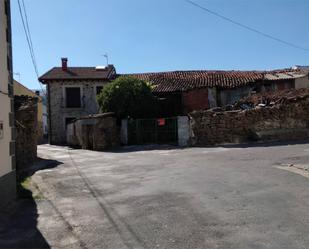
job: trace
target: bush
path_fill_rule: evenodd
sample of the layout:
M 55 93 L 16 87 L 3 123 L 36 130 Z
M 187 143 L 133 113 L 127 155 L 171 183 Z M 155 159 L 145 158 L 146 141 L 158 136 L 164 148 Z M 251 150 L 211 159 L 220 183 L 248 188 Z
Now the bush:
M 124 76 L 118 78 L 103 88 L 102 92 L 98 95 L 97 100 L 99 105 L 102 112 L 114 112 L 119 119 L 124 118 L 130 117 L 135 118 L 140 118 L 155 117 L 157 113 L 157 103 L 156 99 L 153 95 L 151 85 L 141 80 L 131 77 Z

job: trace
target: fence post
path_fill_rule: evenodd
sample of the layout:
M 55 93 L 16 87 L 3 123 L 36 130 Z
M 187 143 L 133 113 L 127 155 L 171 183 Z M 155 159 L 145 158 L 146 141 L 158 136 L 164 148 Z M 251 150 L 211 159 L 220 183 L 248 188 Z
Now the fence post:
M 123 145 L 127 145 L 128 143 L 128 120 L 126 119 L 122 119 L 121 122 L 121 142 Z
M 178 145 L 181 146 L 187 146 L 189 145 L 190 133 L 190 129 L 189 118 L 186 116 L 179 116 L 177 117 L 178 131 Z

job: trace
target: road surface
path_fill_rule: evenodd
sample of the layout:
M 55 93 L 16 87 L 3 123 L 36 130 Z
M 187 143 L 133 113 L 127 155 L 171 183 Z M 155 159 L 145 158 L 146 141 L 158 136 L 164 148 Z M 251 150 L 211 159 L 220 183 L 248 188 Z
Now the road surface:
M 309 163 L 309 142 L 301 144 L 276 144 L 249 146 L 202 148 L 188 148 L 184 149 L 164 146 L 129 147 L 116 152 L 98 152 L 82 150 L 73 150 L 66 147 L 43 145 L 39 146 L 39 156 L 44 159 L 54 160 L 56 167 L 39 171 L 32 178 L 44 195 L 44 199 L 37 202 L 39 213 L 37 228 L 50 247 L 73 248 L 175 248 L 266 249 L 309 249 L 309 174 L 306 170 Z

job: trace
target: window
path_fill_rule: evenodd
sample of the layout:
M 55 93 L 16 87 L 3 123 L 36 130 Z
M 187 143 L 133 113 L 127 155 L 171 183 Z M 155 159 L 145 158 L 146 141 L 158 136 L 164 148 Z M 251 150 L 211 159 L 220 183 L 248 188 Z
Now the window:
M 8 17 L 9 11 L 8 6 L 9 8 L 8 3 L 7 1 L 4 1 L 4 7 L 5 13 Z
M 99 95 L 101 92 L 103 88 L 103 86 L 97 86 L 96 89 L 96 95 Z
M 66 107 L 69 108 L 81 108 L 81 88 L 79 87 L 67 87 L 65 90 Z
M 4 134 L 3 121 L 0 121 L 0 139 L 3 139 Z
M 6 28 L 6 40 L 8 43 L 10 39 L 9 38 L 9 30 L 10 29 Z
M 12 62 L 10 57 L 8 55 L 7 58 L 7 69 L 10 73 L 12 68 L 11 67 L 11 62 Z

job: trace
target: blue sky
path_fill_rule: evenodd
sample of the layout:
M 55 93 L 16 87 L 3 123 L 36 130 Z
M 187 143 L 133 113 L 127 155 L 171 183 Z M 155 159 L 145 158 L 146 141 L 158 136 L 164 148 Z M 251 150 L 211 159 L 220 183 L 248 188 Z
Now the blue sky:
M 296 65 L 309 65 L 309 52 L 295 49 L 250 32 L 207 13 L 189 4 L 183 0 L 42 0 L 25 0 L 39 72 L 41 75 L 54 66 L 60 66 L 60 57 L 68 57 L 70 66 L 94 66 L 106 64 L 103 54 L 108 53 L 111 64 L 115 65 L 117 72 L 122 73 L 201 69 L 244 70 L 259 69 L 257 70 L 284 68 Z M 235 20 L 272 35 L 309 49 L 309 0 L 193 0 L 197 3 Z M 20 81 L 31 89 L 39 88 L 32 65 L 18 10 L 17 0 L 11 0 L 12 4 L 13 51 L 14 61 L 14 71 L 20 73 Z

